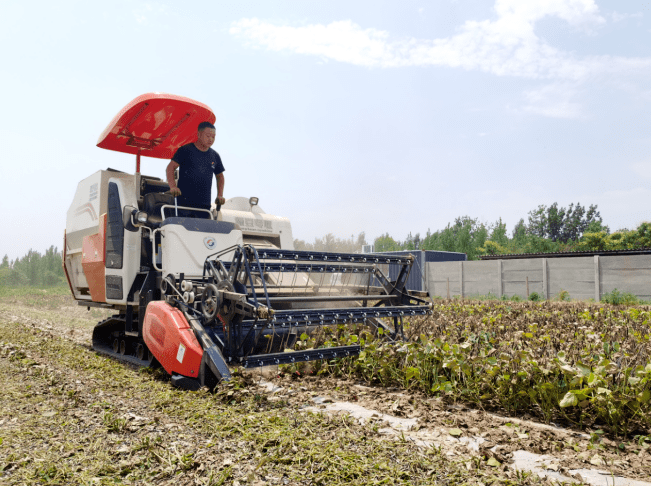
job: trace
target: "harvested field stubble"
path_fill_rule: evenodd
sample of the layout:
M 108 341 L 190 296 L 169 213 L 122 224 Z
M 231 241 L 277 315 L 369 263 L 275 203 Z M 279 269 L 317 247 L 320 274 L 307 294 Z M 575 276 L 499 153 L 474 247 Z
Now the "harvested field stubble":
M 489 463 L 489 458 L 449 458 L 440 449 L 418 447 L 411 441 L 386 439 L 373 424 L 362 425 L 348 417 L 324 415 L 306 411 L 296 403 L 272 401 L 271 397 L 254 393 L 251 378 L 236 373 L 231 383 L 221 385 L 215 393 L 175 390 L 160 371 L 137 370 L 97 354 L 49 330 L 36 327 L 34 322 L 3 319 L 0 314 L 0 373 L 3 377 L 3 398 L 0 402 L 0 483 L 22 485 L 114 484 L 227 485 L 300 484 L 313 485 L 364 484 L 551 484 L 533 475 L 513 471 L 507 464 Z
M 640 332 L 639 340 L 648 348 L 648 309 L 566 304 L 541 305 L 459 302 L 438 307 L 433 320 L 413 321 L 408 329 L 408 342 L 390 346 L 370 338 L 368 334 L 325 336 L 333 341 L 365 340 L 366 350 L 358 359 L 306 364 L 304 370 L 348 375 L 351 379 L 267 370 L 264 375 L 276 388 L 269 390 L 260 371 L 240 373 L 213 393 L 178 391 L 161 372 L 137 370 L 90 351 L 91 328 L 108 312 L 82 309 L 68 297 L 39 292 L 0 296 L 0 374 L 4 377 L 0 405 L 0 484 L 483 484 L 550 484 L 554 481 L 512 469 L 511 454 L 519 450 L 549 455 L 549 467 L 570 476 L 573 469 L 596 466 L 618 475 L 649 481 L 651 440 L 647 431 L 618 441 L 594 431 L 589 435 L 534 423 L 528 415 L 542 416 L 538 409 L 513 407 L 518 417 L 504 417 L 461 406 L 464 402 L 477 405 L 473 408 L 506 410 L 495 390 L 461 393 L 483 380 L 463 370 L 481 374 L 482 360 L 519 350 L 517 339 L 529 343 L 530 336 L 513 337 L 518 331 L 540 337 L 548 333 L 558 344 L 546 351 L 530 345 L 526 348 L 553 360 L 554 352 L 565 351 L 567 366 L 576 367 L 572 360 L 581 355 L 559 329 L 552 337 L 545 321 L 586 326 L 585 335 L 606 333 L 633 320 L 628 333 Z M 328 406 L 341 401 L 352 402 L 377 413 L 363 425 L 350 416 L 325 411 Z M 403 433 L 384 434 L 382 414 L 418 420 L 414 429 Z M 550 405 L 550 420 L 560 422 L 567 411 L 579 406 L 560 408 L 557 403 Z M 634 364 L 628 341 L 621 340 L 619 351 L 613 345 L 609 354 L 629 353 L 627 368 Z M 505 402 L 523 388 L 521 377 L 516 385 L 503 388 Z M 465 445 L 469 439 L 483 441 L 477 450 Z M 368 381 L 392 386 L 364 386 L 359 377 Z M 312 338 L 300 336 L 304 347 L 313 345 Z M 577 321 L 587 307 L 592 317 Z M 417 446 L 414 440 L 431 441 L 431 446 Z M 529 330 L 534 321 L 540 325 L 537 332 Z M 635 363 L 647 360 L 639 351 Z M 557 379 L 566 374 L 553 367 Z M 497 360 L 504 369 L 510 361 Z M 603 345 L 594 352 L 604 354 Z M 526 318 L 528 310 L 536 318 Z
M 435 305 L 433 317 L 414 319 L 407 328 L 408 343 L 385 344 L 367 332 L 348 336 L 343 329 L 330 341 L 340 343 L 360 340 L 366 347 L 359 357 L 331 363 L 320 371 L 360 376 L 370 383 L 399 386 L 444 396 L 449 400 L 467 402 L 484 409 L 502 411 L 512 415 L 531 414 L 548 423 L 552 421 L 574 426 L 603 428 L 613 435 L 645 438 L 651 432 L 651 313 L 650 309 L 581 303 L 525 302 L 472 302 L 455 301 Z

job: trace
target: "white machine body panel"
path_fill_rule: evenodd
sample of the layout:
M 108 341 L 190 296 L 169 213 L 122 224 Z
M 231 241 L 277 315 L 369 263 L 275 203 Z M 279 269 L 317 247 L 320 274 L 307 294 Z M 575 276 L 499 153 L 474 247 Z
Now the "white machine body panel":
M 236 197 L 230 199 L 223 205 L 219 214 L 219 219 L 234 223 L 242 229 L 244 244 L 251 244 L 256 247 L 274 247 L 290 250 L 294 249 L 291 224 L 288 218 L 267 214 L 257 205 L 251 205 L 248 198 L 242 197 Z
M 123 230 L 121 258 L 119 254 L 120 242 L 114 238 L 122 226 L 122 215 L 125 205 L 142 210 L 141 183 L 144 176 L 109 170 L 101 170 L 80 181 L 66 217 L 65 256 L 64 263 L 75 299 L 83 301 L 92 301 L 89 284 L 95 289 L 103 281 L 104 303 L 120 306 L 137 304 L 139 297 L 138 288 L 129 301 L 127 297 L 144 265 L 163 271 L 163 275 L 173 274 L 177 276 L 182 273 L 190 277 L 202 277 L 205 259 L 210 256 L 218 257 L 223 261 L 232 261 L 233 250 L 219 254 L 220 251 L 238 245 L 250 244 L 261 249 L 267 248 L 294 249 L 291 225 L 288 218 L 267 214 L 258 206 L 256 198 L 235 197 L 228 200 L 216 215 L 218 221 L 184 218 L 197 223 L 180 224 L 165 220 L 160 228 L 152 230 L 161 236 L 156 239 L 161 244 L 152 245 L 152 232 L 147 228 L 140 227 L 135 231 Z M 102 215 L 106 215 L 106 229 L 103 242 L 105 253 L 103 270 L 95 270 L 93 284 L 85 273 L 84 238 L 99 235 Z M 144 247 L 150 247 L 152 262 L 142 261 Z M 110 183 L 117 185 L 117 203 L 114 188 Z M 98 269 L 96 259 L 93 268 Z M 113 195 L 109 198 L 110 186 Z M 118 204 L 120 220 L 118 225 Z
M 100 170 L 78 183 L 77 189 L 72 202 L 67 213 L 66 222 L 65 252 L 66 256 L 64 263 L 69 276 L 74 297 L 79 300 L 91 300 L 88 290 L 88 283 L 82 267 L 84 237 L 98 234 L 101 216 L 107 212 L 108 204 L 108 188 L 110 182 L 117 183 L 121 208 L 126 204 L 137 206 L 137 200 L 136 175 L 108 170 Z M 123 279 L 124 287 L 132 282 L 139 267 L 138 262 L 141 235 L 125 232 L 122 269 L 106 268 L 106 275 L 120 275 Z M 107 300 L 108 303 L 126 303 L 127 286 L 123 293 L 123 298 L 119 300 Z
M 226 233 L 198 231 L 180 224 L 166 224 L 160 228 L 161 238 L 160 258 L 163 275 L 173 274 L 177 276 L 182 272 L 188 277 L 199 277 L 203 276 L 204 263 L 207 257 L 215 254 L 224 249 L 243 244 L 242 232 L 235 227 L 231 231 Z M 231 261 L 233 256 L 233 250 L 220 256 L 220 260 Z M 200 224 L 218 222 L 205 220 L 196 220 Z

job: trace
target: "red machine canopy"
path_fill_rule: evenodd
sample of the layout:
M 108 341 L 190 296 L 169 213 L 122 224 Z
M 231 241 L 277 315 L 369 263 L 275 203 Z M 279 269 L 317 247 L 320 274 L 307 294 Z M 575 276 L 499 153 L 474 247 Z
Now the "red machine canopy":
M 180 146 L 196 141 L 198 124 L 207 121 L 214 124 L 216 117 L 210 108 L 206 105 L 186 97 L 162 93 L 148 93 L 137 97 L 123 108 L 114 118 L 100 136 L 96 146 L 105 149 L 157 158 L 170 159 Z

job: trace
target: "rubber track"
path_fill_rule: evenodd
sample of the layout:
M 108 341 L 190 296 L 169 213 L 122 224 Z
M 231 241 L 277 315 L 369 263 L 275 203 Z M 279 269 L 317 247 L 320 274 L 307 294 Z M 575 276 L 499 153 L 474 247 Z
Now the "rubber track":
M 133 355 L 123 355 L 118 352 L 114 352 L 111 346 L 103 342 L 95 337 L 95 333 L 97 329 L 100 329 L 111 321 L 121 322 L 124 323 L 124 320 L 116 316 L 112 316 L 100 322 L 94 327 L 93 335 L 92 348 L 97 352 L 111 357 L 119 361 L 125 362 L 140 367 L 146 367 L 150 366 L 152 362 L 148 360 L 141 360 Z
M 111 347 L 106 346 L 102 345 L 97 345 L 93 342 L 93 349 L 97 352 L 102 354 L 107 355 L 117 360 L 135 365 L 141 367 L 147 367 L 151 365 L 151 362 L 147 360 L 139 360 L 136 356 L 130 355 L 122 355 L 113 351 Z

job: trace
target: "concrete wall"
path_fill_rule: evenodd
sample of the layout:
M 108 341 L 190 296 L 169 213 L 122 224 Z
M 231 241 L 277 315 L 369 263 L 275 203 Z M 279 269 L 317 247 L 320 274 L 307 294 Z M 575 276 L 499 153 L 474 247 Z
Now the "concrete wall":
M 461 295 L 460 278 L 460 269 L 464 263 L 470 262 L 430 262 L 426 264 L 428 277 L 428 290 L 432 296 L 436 295 L 446 297 L 449 293 L 450 297 L 457 295 Z
M 498 275 L 498 264 L 502 262 L 492 261 L 479 261 L 477 262 L 463 262 L 463 284 L 464 295 L 488 295 L 489 293 L 496 296 L 500 295 L 500 281 Z M 479 263 L 479 265 L 468 265 L 468 263 Z
M 548 299 L 554 298 L 563 290 L 567 291 L 572 299 L 584 300 L 591 299 L 600 300 L 601 296 L 616 289 L 622 292 L 629 292 L 642 299 L 651 300 L 651 255 L 615 255 L 603 256 L 574 257 L 452 262 L 427 262 L 427 284 L 430 295 L 444 297 L 462 296 L 466 297 L 491 294 L 497 297 L 517 295 L 525 299 L 534 291 Z
M 544 288 L 543 272 L 544 266 L 540 259 L 525 259 L 521 260 L 501 260 L 503 288 L 502 294 L 510 297 L 514 295 L 527 296 L 527 283 L 528 281 L 529 294 L 536 292 L 543 296 Z
M 651 300 L 651 256 L 643 255 L 623 255 L 616 257 L 598 257 L 599 261 L 600 279 L 600 291 L 601 295 L 611 292 L 616 288 L 621 292 L 630 292 L 643 299 L 647 300 Z
M 570 298 L 582 300 L 595 299 L 595 262 L 594 257 L 572 257 L 570 258 L 557 258 L 547 259 L 547 271 L 548 293 L 549 298 L 556 296 L 563 290 L 569 292 Z
M 407 280 L 406 285 L 406 289 L 421 291 L 426 290 L 428 277 L 427 274 L 427 262 L 452 262 L 467 261 L 467 256 L 465 253 L 430 250 L 404 250 L 406 251 L 386 252 L 381 252 L 382 254 L 397 255 L 413 255 L 415 259 Z M 396 280 L 402 268 L 402 265 L 397 264 L 385 265 L 388 271 L 382 271 L 392 282 Z

